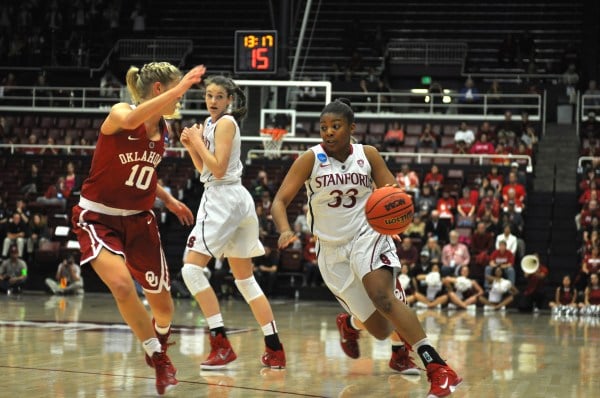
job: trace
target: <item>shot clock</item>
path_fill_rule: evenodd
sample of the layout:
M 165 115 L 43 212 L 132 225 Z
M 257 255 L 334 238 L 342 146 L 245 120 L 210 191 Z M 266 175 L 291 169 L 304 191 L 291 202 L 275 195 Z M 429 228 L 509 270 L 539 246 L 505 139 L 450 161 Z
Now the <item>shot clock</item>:
M 234 72 L 237 74 L 249 73 L 254 74 L 275 74 L 277 70 L 277 31 L 273 30 L 235 30 L 235 47 Z

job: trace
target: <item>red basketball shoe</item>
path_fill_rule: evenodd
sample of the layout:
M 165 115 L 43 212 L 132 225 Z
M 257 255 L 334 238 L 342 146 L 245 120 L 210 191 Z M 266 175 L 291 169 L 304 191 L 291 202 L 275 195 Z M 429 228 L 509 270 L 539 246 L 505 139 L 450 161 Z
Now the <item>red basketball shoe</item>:
M 345 313 L 340 313 L 336 318 L 336 322 L 340 335 L 340 341 L 341 347 L 345 354 L 351 358 L 355 359 L 360 356 L 360 351 L 359 346 L 357 341 L 360 336 L 360 331 L 349 327 L 347 323 L 347 319 L 349 319 L 350 315 Z
M 152 325 L 156 335 L 161 345 L 162 350 L 165 354 L 167 351 L 168 347 L 175 344 L 175 342 L 169 342 L 168 340 L 170 336 L 171 332 L 171 328 L 169 328 L 169 331 L 164 335 L 159 334 L 154 327 L 155 327 L 155 321 L 153 317 L 152 321 Z M 153 367 L 153 362 L 151 358 L 146 353 L 145 358 L 146 362 L 148 366 Z
M 162 352 L 161 353 L 155 352 L 152 356 L 151 360 L 156 373 L 156 388 L 159 395 L 163 395 L 167 389 L 177 384 L 179 382 L 175 377 L 175 373 L 176 371 L 166 353 Z
M 265 352 L 261 358 L 261 361 L 263 365 L 272 369 L 284 369 L 286 365 L 285 353 L 283 349 L 283 344 L 280 350 L 273 350 L 265 346 Z
M 411 358 L 408 351 L 399 350 L 397 351 L 392 351 L 392 355 L 389 363 L 389 367 L 399 372 L 404 375 L 419 375 L 420 371 Z
M 233 350 L 228 339 L 218 333 L 215 337 L 209 335 L 210 339 L 211 351 L 207 359 L 201 363 L 201 369 L 210 370 L 222 369 L 229 363 L 235 360 L 237 356 Z
M 434 363 L 430 363 L 427 367 L 427 375 L 431 385 L 427 398 L 439 398 L 448 396 L 455 391 L 456 388 L 460 385 L 463 380 L 456 373 L 456 372 L 446 365 L 442 365 Z

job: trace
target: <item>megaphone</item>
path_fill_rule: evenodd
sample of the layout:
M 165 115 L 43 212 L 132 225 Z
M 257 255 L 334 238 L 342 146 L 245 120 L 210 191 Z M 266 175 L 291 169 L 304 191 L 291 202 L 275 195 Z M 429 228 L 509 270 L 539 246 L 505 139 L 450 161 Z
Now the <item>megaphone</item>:
M 536 255 L 525 255 L 521 261 L 521 267 L 524 273 L 531 274 L 536 272 L 539 267 L 539 261 Z

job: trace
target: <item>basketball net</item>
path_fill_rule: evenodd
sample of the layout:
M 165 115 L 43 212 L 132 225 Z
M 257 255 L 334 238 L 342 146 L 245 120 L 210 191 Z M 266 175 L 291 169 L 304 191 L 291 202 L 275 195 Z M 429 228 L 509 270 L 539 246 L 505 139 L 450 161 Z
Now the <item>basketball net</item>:
M 283 138 L 287 132 L 287 130 L 279 128 L 264 128 L 260 130 L 260 135 L 262 139 L 264 151 L 265 156 L 269 158 L 279 158 L 281 155 L 281 149 L 283 142 Z

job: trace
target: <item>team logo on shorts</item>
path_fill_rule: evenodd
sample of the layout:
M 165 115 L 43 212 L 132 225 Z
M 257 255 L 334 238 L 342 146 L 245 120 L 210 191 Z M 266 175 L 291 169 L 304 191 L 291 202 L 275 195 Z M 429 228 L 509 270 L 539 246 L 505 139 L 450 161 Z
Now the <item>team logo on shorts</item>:
M 406 295 L 399 279 L 397 277 L 396 279 L 394 294 L 397 299 L 403 302 L 408 305 L 408 301 L 407 300 Z
M 150 271 L 147 271 L 145 274 L 145 278 L 148 283 L 151 287 L 155 287 L 158 286 L 159 280 L 159 279 L 154 272 Z

